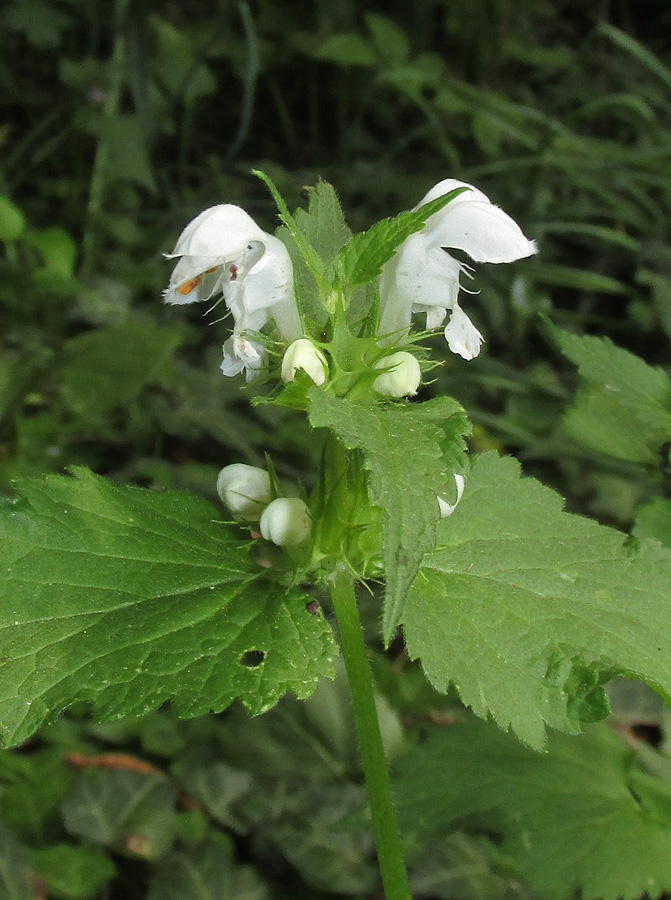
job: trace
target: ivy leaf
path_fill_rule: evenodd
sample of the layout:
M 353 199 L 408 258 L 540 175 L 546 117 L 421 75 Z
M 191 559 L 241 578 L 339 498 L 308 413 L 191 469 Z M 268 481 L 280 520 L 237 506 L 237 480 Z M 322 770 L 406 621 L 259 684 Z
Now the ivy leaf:
M 442 397 L 420 404 L 357 405 L 314 388 L 310 393 L 309 415 L 312 426 L 329 428 L 346 448 L 362 450 L 369 481 L 370 501 L 383 510 L 383 550 L 386 578 L 386 589 L 383 616 L 383 636 L 388 645 L 399 621 L 408 590 L 417 573 L 424 553 L 433 548 L 439 513 L 437 495 L 453 482 L 452 473 L 463 468 L 465 460 L 465 447 L 462 436 L 468 432 L 469 426 L 463 410 L 453 398 Z
M 67 844 L 60 844 L 47 847 L 30 850 L 31 861 L 45 881 L 50 895 L 59 900 L 85 900 L 98 895 L 101 890 L 116 874 L 115 866 L 101 849 L 84 846 L 75 847 Z
M 562 498 L 532 479 L 521 479 L 518 462 L 489 453 L 477 458 L 469 473 L 463 499 L 452 516 L 440 522 L 437 549 L 426 555 L 405 605 L 403 623 L 410 657 L 419 658 L 432 685 L 444 693 L 453 682 L 465 704 L 481 717 L 491 716 L 502 729 L 512 728 L 525 743 L 540 750 L 545 744 L 544 723 L 564 732 L 579 733 L 582 722 L 604 718 L 609 709 L 602 685 L 617 673 L 642 679 L 668 697 L 671 692 L 671 552 L 654 542 L 627 545 L 624 534 L 562 511 Z
M 68 832 L 88 842 L 126 851 L 147 859 L 154 859 L 166 851 L 172 842 L 175 828 L 175 787 L 163 777 L 118 769 L 83 772 L 74 783 L 72 790 L 62 807 L 63 821 Z
M 250 544 L 218 520 L 218 511 L 205 501 L 182 492 L 156 492 L 116 486 L 84 469 L 75 469 L 74 477 L 48 476 L 45 480 L 25 479 L 19 487 L 23 498 L 0 506 L 0 734 L 6 743 L 19 742 L 78 700 L 92 701 L 97 718 L 107 720 L 145 713 L 172 698 L 181 716 L 194 716 L 224 709 L 237 697 L 254 714 L 269 710 L 288 689 L 303 699 L 314 691 L 320 675 L 332 673 L 333 637 L 326 623 L 306 610 L 306 596 L 270 581 L 253 559 Z
M 35 900 L 39 879 L 37 874 L 31 865 L 28 850 L 18 841 L 4 824 L 0 822 L 0 900 Z
M 472 718 L 465 722 L 433 732 L 402 761 L 395 786 L 401 817 L 420 839 L 451 833 L 456 823 L 475 816 L 488 822 L 487 830 L 502 835 L 501 851 L 515 864 L 534 889 L 552 900 L 581 895 L 584 900 L 633 900 L 644 895 L 654 898 L 671 889 L 671 788 L 631 767 L 630 752 L 619 737 L 603 725 L 593 726 L 580 738 L 551 734 L 547 754 L 536 754 L 491 726 Z
M 423 205 L 417 210 L 405 211 L 392 218 L 383 219 L 366 231 L 356 234 L 339 252 L 332 263 L 332 271 L 338 278 L 342 284 L 351 286 L 367 283 L 380 275 L 384 264 L 393 256 L 396 250 L 405 239 L 420 230 L 431 216 L 444 208 L 449 202 L 469 188 L 459 187 Z
M 550 326 L 551 334 L 565 355 L 579 367 L 581 386 L 571 407 L 564 416 L 564 427 L 571 437 L 585 447 L 624 460 L 651 465 L 659 465 L 661 446 L 671 439 L 671 380 L 662 369 L 650 366 L 637 356 L 613 345 L 610 339 L 575 335 Z
M 147 900 L 220 900 L 225 897 L 237 900 L 269 900 L 270 892 L 251 866 L 240 866 L 234 862 L 234 850 L 231 840 L 224 835 L 213 832 L 205 840 L 190 848 L 171 852 L 160 861 L 152 878 Z

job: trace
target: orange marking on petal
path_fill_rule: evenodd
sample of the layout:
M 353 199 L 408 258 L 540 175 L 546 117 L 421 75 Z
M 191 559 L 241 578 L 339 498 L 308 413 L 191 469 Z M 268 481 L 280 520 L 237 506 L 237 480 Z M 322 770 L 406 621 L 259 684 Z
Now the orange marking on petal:
M 183 295 L 187 295 L 191 293 L 200 283 L 202 279 L 201 276 L 197 276 L 194 278 L 190 279 L 183 284 L 176 288 L 177 292 Z

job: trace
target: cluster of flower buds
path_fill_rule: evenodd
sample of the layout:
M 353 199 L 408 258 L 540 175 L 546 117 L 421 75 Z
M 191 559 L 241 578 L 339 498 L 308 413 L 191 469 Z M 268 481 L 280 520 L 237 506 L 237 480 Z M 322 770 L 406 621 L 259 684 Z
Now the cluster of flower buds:
M 302 499 L 280 497 L 273 500 L 269 475 L 267 471 L 254 466 L 238 463 L 227 466 L 220 471 L 217 481 L 217 492 L 236 520 L 249 524 L 258 521 L 262 537 L 282 547 L 298 546 L 309 538 L 311 531 L 311 519 L 307 506 Z

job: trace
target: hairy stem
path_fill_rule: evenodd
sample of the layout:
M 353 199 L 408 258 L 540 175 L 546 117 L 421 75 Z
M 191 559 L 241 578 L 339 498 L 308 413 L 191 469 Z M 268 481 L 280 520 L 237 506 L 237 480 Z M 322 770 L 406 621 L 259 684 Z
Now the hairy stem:
M 351 574 L 340 570 L 331 585 L 331 596 L 339 628 L 341 645 L 351 692 L 355 722 L 370 806 L 378 859 L 386 900 L 411 900 L 411 896 L 391 791 L 391 786 L 376 709 L 372 681 Z

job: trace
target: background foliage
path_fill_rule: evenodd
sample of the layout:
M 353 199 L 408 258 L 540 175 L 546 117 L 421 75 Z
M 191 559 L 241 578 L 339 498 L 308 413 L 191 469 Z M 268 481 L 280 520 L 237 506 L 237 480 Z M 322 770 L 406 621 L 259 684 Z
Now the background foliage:
M 567 497 L 570 509 L 671 547 L 668 375 L 649 366 L 668 366 L 671 331 L 671 13 L 664 2 L 601 4 L 425 0 L 414 3 L 199 2 L 12 0 L 0 11 L 0 316 L 0 484 L 9 494 L 12 479 L 83 464 L 121 484 L 187 488 L 212 499 L 217 470 L 230 461 L 261 463 L 268 449 L 281 476 L 311 478 L 318 445 L 305 424 L 287 409 L 248 406 L 237 381 L 224 379 L 218 369 L 227 323 L 205 325 L 198 310 L 166 310 L 158 302 L 169 272 L 160 258 L 192 215 L 217 201 L 239 203 L 272 231 L 276 212 L 250 168 L 264 168 L 276 181 L 293 208 L 320 177 L 336 184 L 353 231 L 414 205 L 430 186 L 448 175 L 475 182 L 540 241 L 540 257 L 515 269 L 479 266 L 468 308 L 488 342 L 477 361 L 446 358 L 427 393 L 456 396 L 475 423 L 471 447 L 512 451 L 532 473 Z M 377 884 L 344 683 L 340 677 L 303 705 L 288 697 L 264 717 L 251 720 L 240 707 L 221 715 L 179 723 L 169 708 L 112 726 L 93 726 L 83 706 L 16 751 L 0 756 L 0 898 L 164 898 L 374 896 Z M 399 646 L 374 657 L 388 753 L 400 759 L 397 778 L 415 895 L 432 898 L 566 897 L 579 888 L 589 897 L 653 894 L 671 877 L 663 867 L 671 832 L 668 716 L 657 696 L 626 683 L 611 685 L 612 725 L 627 737 L 627 745 L 601 724 L 585 742 L 564 735 L 546 761 L 466 716 L 456 700 L 435 694 Z M 600 872 L 558 872 L 532 849 L 552 841 L 575 854 L 609 817 L 628 824 L 593 851 L 611 863 Z M 446 796 L 429 817 L 441 824 L 428 843 L 412 797 L 424 796 L 436 752 L 451 762 L 467 797 Z M 480 773 L 492 753 L 521 772 L 515 783 L 491 784 L 491 806 L 482 810 L 459 745 L 470 739 L 481 745 Z M 582 833 L 561 833 L 561 815 L 542 813 L 563 803 L 580 816 Z M 375 636 L 380 598 L 362 599 Z M 582 335 L 603 335 L 611 341 L 560 336 L 548 322 Z M 521 847 L 510 822 L 520 824 L 535 839 Z M 643 885 L 639 874 L 658 864 L 657 883 Z

